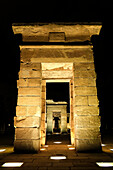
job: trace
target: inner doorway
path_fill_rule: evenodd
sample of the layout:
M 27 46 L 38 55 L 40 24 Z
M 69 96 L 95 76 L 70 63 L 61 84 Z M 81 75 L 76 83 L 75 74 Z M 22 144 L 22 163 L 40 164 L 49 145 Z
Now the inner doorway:
M 70 108 L 70 97 L 69 82 L 46 82 L 46 116 L 47 124 L 46 135 L 47 133 L 46 140 L 47 144 L 51 144 L 54 142 L 52 141 L 57 141 L 59 140 L 63 142 L 63 143 L 70 144 Z M 50 119 L 52 119 L 52 125 L 51 123 Z M 49 109 L 48 107 L 49 104 Z M 52 126 L 52 129 L 51 127 Z

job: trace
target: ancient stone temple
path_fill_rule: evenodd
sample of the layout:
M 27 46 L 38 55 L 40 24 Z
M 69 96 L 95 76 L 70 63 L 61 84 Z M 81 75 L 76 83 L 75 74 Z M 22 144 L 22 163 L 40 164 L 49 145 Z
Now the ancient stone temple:
M 51 133 L 55 132 L 59 133 L 57 132 L 62 133 L 67 132 L 67 102 L 54 102 L 53 100 L 49 100 L 46 102 L 47 104 L 46 116 L 47 122 L 47 127 L 46 131 Z
M 22 41 L 20 45 L 20 65 L 19 78 L 17 82 L 18 90 L 18 98 L 16 111 L 16 115 L 14 119 L 15 133 L 15 138 L 14 145 L 15 151 L 19 151 L 34 152 L 39 150 L 41 145 L 44 145 L 46 140 L 46 131 L 52 131 L 52 127 L 46 126 L 46 119 L 48 112 L 51 106 L 46 107 L 46 82 L 69 82 L 70 100 L 70 133 L 71 143 L 76 147 L 76 151 L 89 151 L 93 150 L 97 151 L 101 149 L 100 122 L 98 103 L 97 91 L 96 84 L 96 77 L 93 52 L 93 47 L 91 43 L 91 39 L 92 35 L 99 35 L 101 25 L 97 23 L 52 23 L 48 24 L 44 23 L 36 23 L 34 24 L 13 24 L 12 29 L 13 27 L 14 34 L 22 34 Z M 57 107 L 53 109 L 51 116 L 57 117 L 61 122 L 62 109 Z M 67 118 L 64 113 L 63 121 L 61 131 L 66 133 L 66 124 Z M 47 121 L 51 123 L 52 119 L 49 118 Z M 61 123 L 58 124 L 61 126 Z

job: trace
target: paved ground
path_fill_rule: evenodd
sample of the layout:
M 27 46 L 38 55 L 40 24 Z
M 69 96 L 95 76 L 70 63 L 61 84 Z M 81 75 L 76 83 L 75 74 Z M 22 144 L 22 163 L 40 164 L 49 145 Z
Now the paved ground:
M 11 169 L 39 170 L 92 170 L 101 169 L 99 170 L 108 169 L 113 169 L 113 167 L 109 168 L 101 168 L 95 164 L 97 163 L 95 162 L 109 162 L 113 161 L 113 151 L 109 150 L 112 148 L 113 148 L 113 136 L 112 139 L 111 136 L 111 134 L 106 137 L 106 139 L 104 136 L 103 141 L 107 144 L 101 148 L 103 148 L 103 152 L 101 153 L 76 153 L 73 146 L 68 146 L 69 142 L 69 138 L 64 135 L 63 137 L 56 135 L 52 136 L 54 137 L 48 136 L 47 146 L 41 148 L 46 150 L 39 150 L 41 151 L 37 154 L 17 154 L 13 152 L 13 147 L 10 141 L 9 145 L 7 144 L 8 140 L 6 142 L 6 137 L 5 140 L 5 145 L 3 145 L 3 138 L 1 141 L 0 149 L 6 149 L 6 151 L 0 153 L 0 169 Z M 23 162 L 23 165 L 19 168 L 5 168 L 1 167 L 4 162 Z M 64 160 L 52 160 L 51 161 L 50 156 L 66 156 L 66 159 Z M 62 143 L 58 144 L 54 144 L 53 142 L 55 141 L 62 141 Z M 69 150 L 70 147 L 74 149 L 73 150 Z M 107 139 L 110 138 L 111 138 L 110 140 Z M 107 141 L 108 143 L 105 142 Z

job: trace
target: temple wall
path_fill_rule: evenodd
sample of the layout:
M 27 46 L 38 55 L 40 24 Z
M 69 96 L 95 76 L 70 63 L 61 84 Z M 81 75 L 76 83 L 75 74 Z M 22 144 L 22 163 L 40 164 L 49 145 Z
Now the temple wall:
M 49 79 L 57 80 L 58 79 L 69 79 L 71 83 L 71 113 L 70 117 L 71 121 L 70 123 L 71 131 L 71 143 L 75 145 L 77 151 L 97 150 L 101 149 L 100 130 L 100 121 L 98 103 L 96 83 L 96 75 L 95 71 L 93 53 L 92 46 L 89 45 L 85 46 L 56 46 L 51 45 L 47 46 L 20 46 L 21 51 L 20 62 L 21 60 L 20 68 L 18 84 L 18 99 L 17 114 L 15 118 L 15 150 L 18 151 L 22 150 L 31 151 L 39 151 L 40 145 L 45 143 L 45 89 L 44 80 Z M 68 69 L 52 70 L 43 70 L 42 72 L 41 65 L 43 63 L 73 63 L 73 70 Z M 52 123 L 52 115 L 49 119 L 51 125 Z
M 52 134 L 53 130 L 53 112 L 60 112 L 61 116 L 61 120 L 60 118 L 61 124 L 61 133 L 67 132 L 67 105 L 60 105 L 62 104 L 58 105 L 53 105 L 49 104 L 48 106 L 47 104 L 47 132 L 51 132 Z
M 34 152 L 39 150 L 40 148 L 40 139 L 41 119 L 41 74 L 41 63 L 34 64 L 30 63 L 21 62 L 20 64 L 20 68 L 18 84 L 18 98 L 16 112 L 16 117 L 14 118 L 15 134 L 15 140 L 14 145 L 15 151 L 19 151 Z

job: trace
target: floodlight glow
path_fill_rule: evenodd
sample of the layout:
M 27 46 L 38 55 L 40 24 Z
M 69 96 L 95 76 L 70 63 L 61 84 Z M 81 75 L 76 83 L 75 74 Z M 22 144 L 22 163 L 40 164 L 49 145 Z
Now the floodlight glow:
M 75 148 L 69 148 L 69 150 L 75 150 Z
M 66 146 L 71 147 L 73 145 L 68 145 Z
M 63 142 L 57 141 L 53 143 L 58 144 L 62 143 Z
M 48 147 L 48 145 L 44 145 L 44 147 Z
M 11 162 L 9 163 L 5 163 L 1 166 L 4 167 L 21 167 L 23 163 L 24 162 Z
M 101 144 L 101 146 L 106 146 L 106 144 Z
M 44 148 L 39 149 L 42 151 L 43 151 L 46 149 Z
M 96 162 L 96 164 L 100 167 L 113 167 L 113 162 Z
M 55 160 L 59 160 L 66 159 L 66 156 L 51 156 L 50 159 Z
M 0 149 L 0 152 L 3 152 L 7 149 Z
M 112 151 L 113 151 L 113 149 L 109 149 Z

